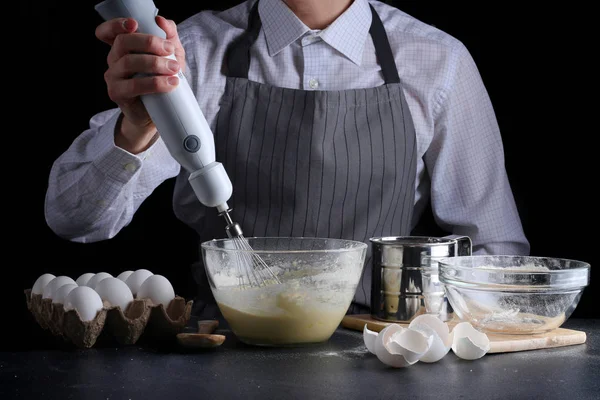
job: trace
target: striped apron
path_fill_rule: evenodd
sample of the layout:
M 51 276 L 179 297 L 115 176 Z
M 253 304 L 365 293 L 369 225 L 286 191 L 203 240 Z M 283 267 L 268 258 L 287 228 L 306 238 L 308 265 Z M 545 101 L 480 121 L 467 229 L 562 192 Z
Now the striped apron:
M 234 191 L 230 202 L 233 220 L 241 225 L 245 236 L 310 237 L 340 238 L 367 242 L 373 236 L 406 235 L 410 233 L 415 192 L 416 166 L 416 147 L 415 130 L 389 43 L 382 22 L 373 8 L 370 32 L 385 82 L 381 87 L 336 91 L 307 91 L 277 87 L 248 80 L 250 49 L 262 28 L 256 2 L 250 15 L 248 30 L 227 52 L 227 81 L 215 129 L 216 158 L 223 163 L 233 183 Z M 350 312 L 365 312 L 369 308 L 371 277 L 371 246 L 369 246 L 364 270 Z M 202 209 L 204 223 L 200 236 L 207 239 L 225 237 L 224 222 L 215 210 Z

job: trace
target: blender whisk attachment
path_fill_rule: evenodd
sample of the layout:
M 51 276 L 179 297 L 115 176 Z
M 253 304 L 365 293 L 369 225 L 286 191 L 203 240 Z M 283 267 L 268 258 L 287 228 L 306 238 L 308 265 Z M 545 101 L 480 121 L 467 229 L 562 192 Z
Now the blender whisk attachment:
M 236 251 L 236 260 L 238 276 L 238 285 L 240 289 L 259 287 L 265 286 L 271 284 L 277 284 L 281 283 L 273 271 L 257 252 L 254 251 L 247 239 L 243 236 L 243 232 L 240 225 L 233 221 L 229 213 L 231 209 L 219 213 L 224 217 L 227 224 L 225 228 L 228 236 L 232 241 Z

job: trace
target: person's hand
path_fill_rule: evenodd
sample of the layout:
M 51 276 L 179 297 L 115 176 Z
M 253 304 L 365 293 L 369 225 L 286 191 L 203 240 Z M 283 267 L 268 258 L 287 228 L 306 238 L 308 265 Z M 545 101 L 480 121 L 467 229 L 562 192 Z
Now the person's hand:
M 136 154 L 148 148 L 158 135 L 157 130 L 139 96 L 144 94 L 169 92 L 178 86 L 179 80 L 177 73 L 185 70 L 185 53 L 178 36 L 175 23 L 160 16 L 156 16 L 157 25 L 166 32 L 166 39 L 147 34 L 135 33 L 138 28 L 137 22 L 130 18 L 119 18 L 103 22 L 96 29 L 95 36 L 112 47 L 107 58 L 108 68 L 104 75 L 109 97 L 122 110 L 122 117 L 117 125 L 114 144 L 132 153 Z M 177 61 L 164 57 L 175 54 Z M 147 74 L 151 76 L 132 77 L 136 74 Z

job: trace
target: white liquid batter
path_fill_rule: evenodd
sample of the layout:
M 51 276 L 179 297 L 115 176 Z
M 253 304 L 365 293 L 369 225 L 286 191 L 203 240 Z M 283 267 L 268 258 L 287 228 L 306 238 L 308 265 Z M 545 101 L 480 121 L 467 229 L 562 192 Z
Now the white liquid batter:
M 365 255 L 364 251 L 341 251 L 305 253 L 297 255 L 285 252 L 262 255 L 263 259 L 281 283 L 271 279 L 266 286 L 252 288 L 251 284 L 262 282 L 256 277 L 268 275 L 262 271 L 252 271 L 256 266 L 244 264 L 244 260 L 229 256 L 224 253 L 207 253 L 207 264 L 212 282 L 213 294 L 225 319 L 235 335 L 244 342 L 257 345 L 276 346 L 315 343 L 327 341 L 339 325 L 348 310 L 360 279 Z
M 215 291 L 215 297 L 223 315 L 238 338 L 248 343 L 266 345 L 277 345 L 311 343 L 321 342 L 329 339 L 343 318 L 349 306 L 354 293 L 354 288 L 350 286 L 332 289 L 305 288 L 292 281 L 279 285 L 273 285 L 263 288 L 240 290 L 236 287 L 223 290 Z

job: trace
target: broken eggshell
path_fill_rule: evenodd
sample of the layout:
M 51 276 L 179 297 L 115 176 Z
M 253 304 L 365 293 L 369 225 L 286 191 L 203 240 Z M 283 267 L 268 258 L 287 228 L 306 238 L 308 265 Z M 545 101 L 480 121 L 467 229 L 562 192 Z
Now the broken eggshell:
M 364 343 L 370 353 L 375 354 L 375 342 L 378 336 L 378 333 L 374 331 L 369 330 L 367 324 L 365 324 L 363 331 L 363 337 Z
M 430 348 L 432 343 L 432 337 L 427 337 L 420 332 L 402 327 L 396 324 L 392 324 L 383 329 L 378 335 L 375 341 L 375 354 L 379 360 L 388 365 L 395 368 L 400 368 L 412 365 L 418 361 Z
M 452 350 L 459 358 L 467 360 L 474 360 L 483 357 L 490 349 L 490 341 L 486 334 L 477 330 L 468 322 L 461 322 L 455 326 L 451 334 L 452 340 Z
M 449 351 L 452 345 L 452 339 L 448 325 L 440 319 L 432 315 L 423 314 L 417 317 L 409 324 L 408 328 L 420 332 L 427 337 L 431 337 L 432 341 L 430 349 L 418 360 L 427 363 L 432 363 L 441 360 Z

